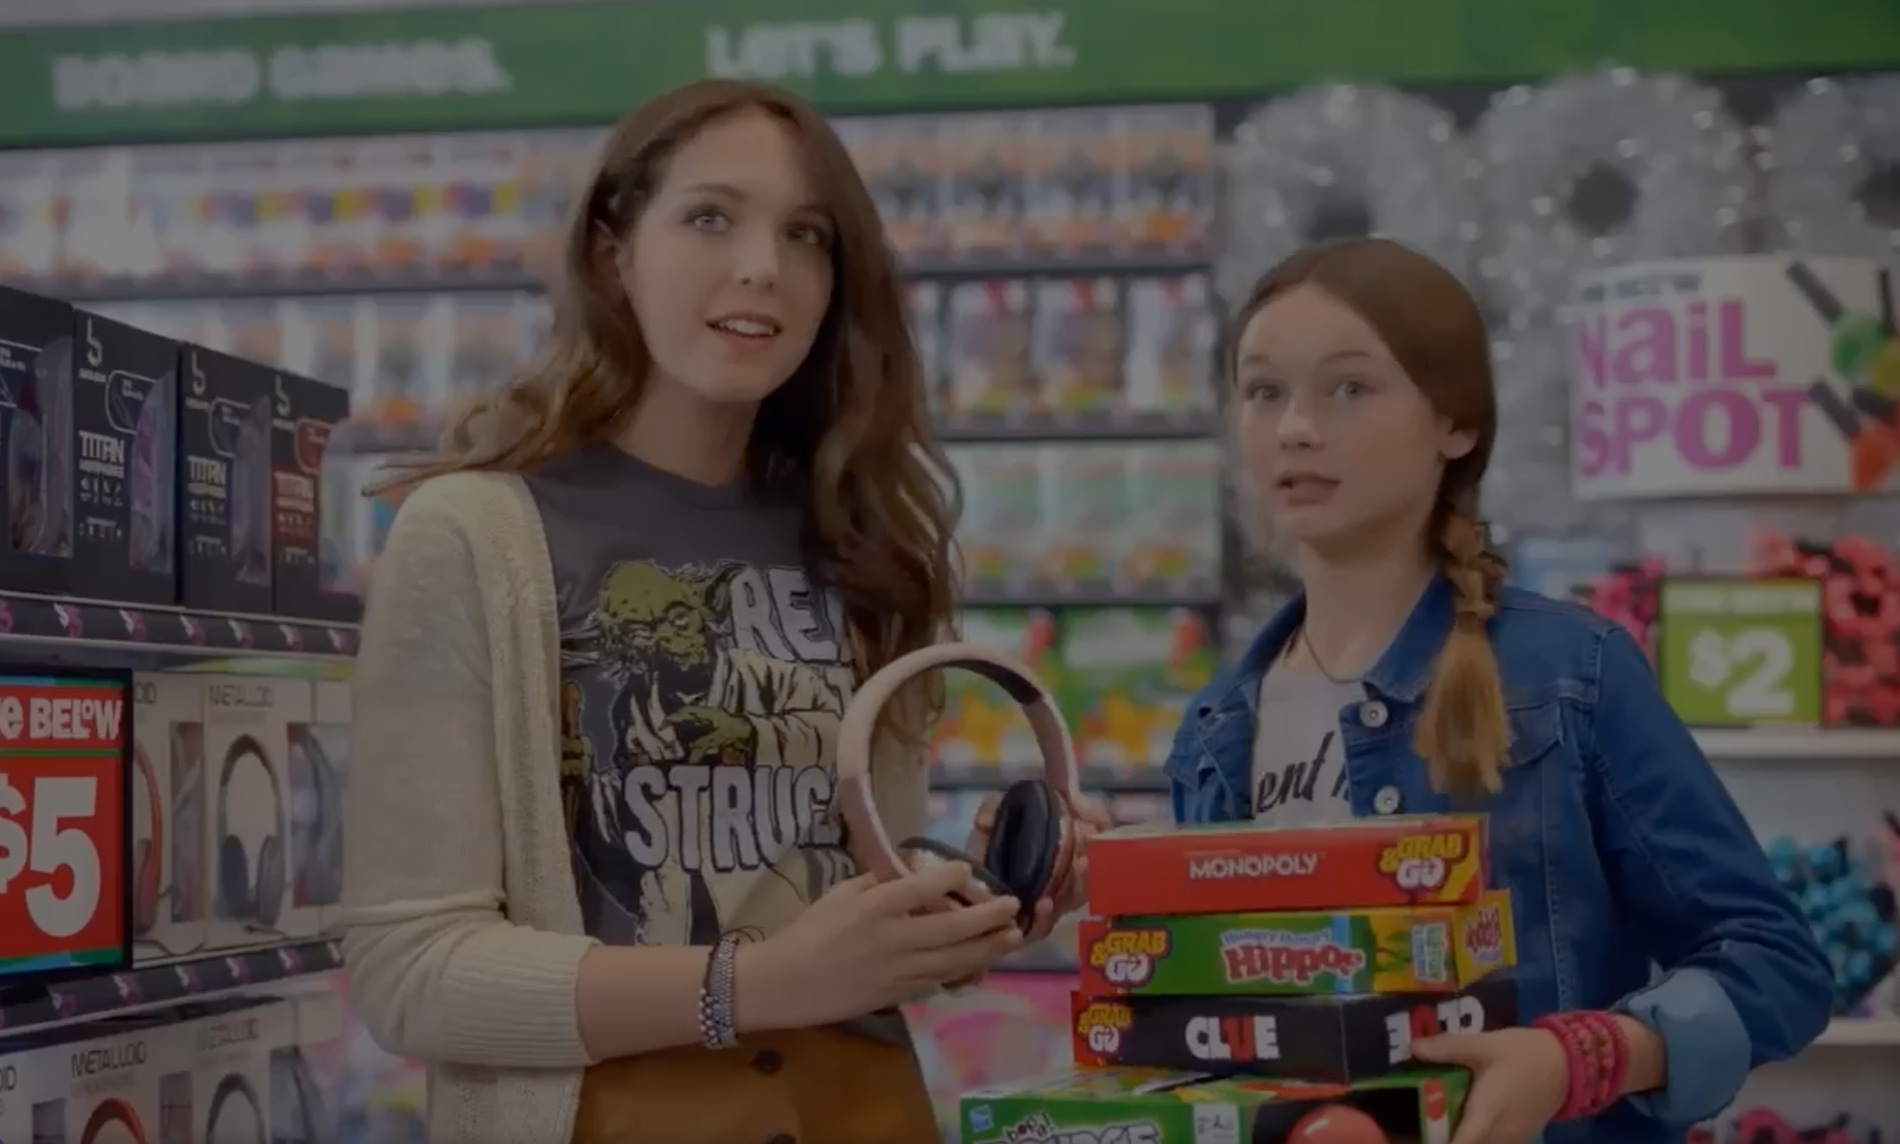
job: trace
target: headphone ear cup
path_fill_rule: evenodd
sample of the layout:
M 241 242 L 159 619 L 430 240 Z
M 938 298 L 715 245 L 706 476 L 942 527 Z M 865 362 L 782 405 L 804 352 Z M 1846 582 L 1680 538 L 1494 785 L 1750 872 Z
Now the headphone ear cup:
M 258 922 L 266 926 L 275 926 L 280 912 L 284 893 L 284 865 L 281 844 L 276 835 L 267 837 L 261 845 L 257 864 L 255 894 L 253 905 L 254 914 Z
M 159 871 L 150 839 L 140 839 L 135 842 L 133 861 L 134 865 L 133 926 L 135 934 L 147 934 L 153 927 L 157 910 Z
M 1037 903 L 1047 894 L 1056 878 L 1066 813 L 1061 800 L 1047 781 L 1037 779 L 1014 782 L 1006 789 L 996 809 L 994 822 L 986 850 L 984 864 L 1022 904 L 1022 921 L 1032 918 Z
M 220 846 L 218 865 L 218 885 L 223 917 L 234 919 L 246 917 L 250 914 L 251 881 L 247 858 L 241 840 L 234 835 L 226 834 Z

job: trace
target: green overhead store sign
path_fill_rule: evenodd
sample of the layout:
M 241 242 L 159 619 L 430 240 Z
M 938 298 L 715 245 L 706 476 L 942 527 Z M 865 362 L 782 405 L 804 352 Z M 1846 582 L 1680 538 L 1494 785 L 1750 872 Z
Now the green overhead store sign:
M 0 31 L 0 146 L 608 122 L 641 98 L 697 77 L 719 73 L 780 81 L 838 112 L 1243 95 L 1334 77 L 1408 83 L 1497 82 L 1613 63 L 1711 73 L 1900 67 L 1900 0 L 1237 0 L 1072 0 L 1043 4 L 994 0 L 652 0 L 642 3 L 488 7 Z

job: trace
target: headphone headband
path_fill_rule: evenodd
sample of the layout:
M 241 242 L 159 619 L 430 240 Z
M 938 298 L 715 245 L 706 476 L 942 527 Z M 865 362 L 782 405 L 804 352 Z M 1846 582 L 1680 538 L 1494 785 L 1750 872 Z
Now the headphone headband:
M 253 736 L 246 734 L 235 738 L 228 747 L 222 764 L 218 788 L 217 812 L 218 836 L 222 838 L 229 833 L 229 793 L 230 783 L 239 761 L 246 757 L 255 757 L 272 787 L 272 817 L 275 835 L 281 838 L 287 836 L 285 821 L 285 803 L 281 782 L 271 761 L 261 742 Z
M 147 794 L 147 802 L 151 821 L 149 836 L 155 852 L 162 846 L 164 826 L 164 809 L 169 801 L 162 797 L 155 769 L 150 760 L 144 745 L 135 740 L 133 754 L 136 769 L 143 779 Z
M 1034 734 L 1048 785 L 1071 807 L 1082 799 L 1070 734 L 1051 696 L 1027 667 L 996 650 L 973 643 L 959 642 L 928 646 L 900 657 L 871 676 L 855 693 L 841 721 L 836 762 L 838 805 L 845 824 L 851 853 L 863 870 L 887 881 L 908 875 L 910 867 L 890 837 L 876 809 L 872 788 L 873 741 L 881 713 L 900 689 L 928 671 L 952 668 L 971 671 L 993 681 L 1021 708 Z
M 250 1110 L 257 1132 L 255 1139 L 261 1142 L 269 1139 L 268 1125 L 265 1121 L 263 1106 L 249 1080 L 240 1073 L 228 1073 L 220 1080 L 209 1103 L 206 1121 L 206 1140 L 215 1138 L 214 1128 L 218 1125 L 225 1106 L 234 1098 L 241 1097 Z
M 100 1101 L 92 1110 L 80 1136 L 80 1144 L 92 1144 L 107 1125 L 115 1123 L 124 1126 L 137 1144 L 146 1144 L 147 1137 L 143 1126 L 130 1104 L 121 1098 L 109 1097 Z

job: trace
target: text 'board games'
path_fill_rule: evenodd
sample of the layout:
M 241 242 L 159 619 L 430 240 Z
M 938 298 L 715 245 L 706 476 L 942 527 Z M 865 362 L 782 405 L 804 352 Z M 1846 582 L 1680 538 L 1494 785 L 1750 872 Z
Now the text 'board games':
M 1470 906 L 1428 906 L 1259 914 L 1214 914 L 1083 920 L 1078 931 L 1081 990 L 1092 995 L 1334 995 L 1451 991 L 1515 963 L 1514 933 L 1508 891 L 1491 891 Z
M 1469 816 L 1374 818 L 1315 828 L 1266 829 L 1245 825 L 1179 829 L 1147 826 L 1124 827 L 1090 841 L 1090 910 L 1103 917 L 1161 914 L 1227 913 L 1469 903 L 1481 895 L 1486 883 L 1484 820 Z
M 0 977 L 56 975 L 78 968 L 115 969 L 129 962 L 126 864 L 129 700 L 127 681 L 110 677 L 30 677 L 0 676 Z

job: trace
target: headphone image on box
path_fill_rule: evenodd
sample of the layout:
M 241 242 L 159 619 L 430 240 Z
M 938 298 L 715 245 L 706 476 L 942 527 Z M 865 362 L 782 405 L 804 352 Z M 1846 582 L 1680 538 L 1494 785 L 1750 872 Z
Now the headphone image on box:
M 314 728 L 306 726 L 296 746 L 304 752 L 307 772 L 315 796 L 307 814 L 299 813 L 292 827 L 304 830 L 306 843 L 299 856 L 300 901 L 318 904 L 333 904 L 340 900 L 341 884 L 342 813 L 339 775 Z
M 7 431 L 7 472 L 12 550 L 19 552 L 52 555 L 65 554 L 70 543 L 71 463 L 72 432 L 69 384 L 72 352 L 71 340 L 62 338 L 41 348 L 30 376 L 24 378 Z
M 165 462 L 165 444 L 173 438 L 174 409 L 173 378 L 168 374 L 151 380 L 134 423 L 128 466 L 130 519 L 129 524 L 129 561 L 136 568 L 162 573 L 170 570 L 173 558 L 174 468 Z
M 321 1090 L 310 1074 L 307 1061 L 301 1048 L 292 1048 L 275 1050 L 271 1055 L 272 1083 L 271 1144 L 331 1144 L 332 1136 Z
M 926 647 L 895 660 L 868 679 L 848 705 L 841 724 L 837 760 L 838 804 L 846 827 L 848 850 L 861 869 L 886 882 L 904 877 L 918 860 L 969 862 L 978 895 L 1013 896 L 1022 904 L 1019 924 L 1027 926 L 1040 899 L 1059 896 L 1069 879 L 1076 835 L 1073 807 L 1082 799 L 1070 734 L 1049 693 L 1028 669 L 993 650 L 966 642 Z M 873 740 L 879 715 L 899 689 L 930 670 L 945 668 L 967 669 L 992 681 L 1018 704 L 1030 724 L 1042 758 L 1044 777 L 1013 782 L 1003 794 L 982 860 L 933 839 L 917 836 L 893 845 L 874 804 L 871 766 Z M 957 901 L 972 904 L 968 891 Z
M 225 754 L 218 787 L 217 806 L 217 835 L 220 840 L 216 873 L 219 915 L 223 918 L 245 920 L 265 929 L 276 925 L 285 886 L 285 830 L 281 781 L 262 745 L 252 736 L 239 736 Z M 230 831 L 230 785 L 240 760 L 253 758 L 268 777 L 272 791 L 273 830 L 260 842 L 254 865 L 241 839 Z
M 241 419 L 232 451 L 229 502 L 232 554 L 238 581 L 264 585 L 270 583 L 271 405 L 265 400 L 255 401 Z
M 91 1112 L 79 1139 L 79 1144 L 94 1144 L 98 1136 L 109 1126 L 115 1124 L 123 1126 L 137 1144 L 146 1144 L 147 1136 L 136 1112 L 128 1102 L 116 1097 L 110 1097 L 102 1100 Z
M 143 744 L 134 743 L 134 757 L 136 770 L 146 790 L 151 825 L 146 836 L 134 842 L 134 934 L 139 937 L 150 933 L 156 922 L 161 901 L 165 828 L 163 812 L 165 801 L 160 792 L 156 774 Z
M 270 1138 L 262 1104 L 249 1081 L 242 1074 L 232 1073 L 224 1076 L 219 1082 L 210 1101 L 206 1123 L 205 1144 L 216 1144 L 220 1137 L 219 1128 L 228 1106 L 235 1102 L 244 1104 L 249 1110 L 248 1119 L 254 1127 L 254 1135 L 250 1136 L 260 1144 L 269 1144 Z

